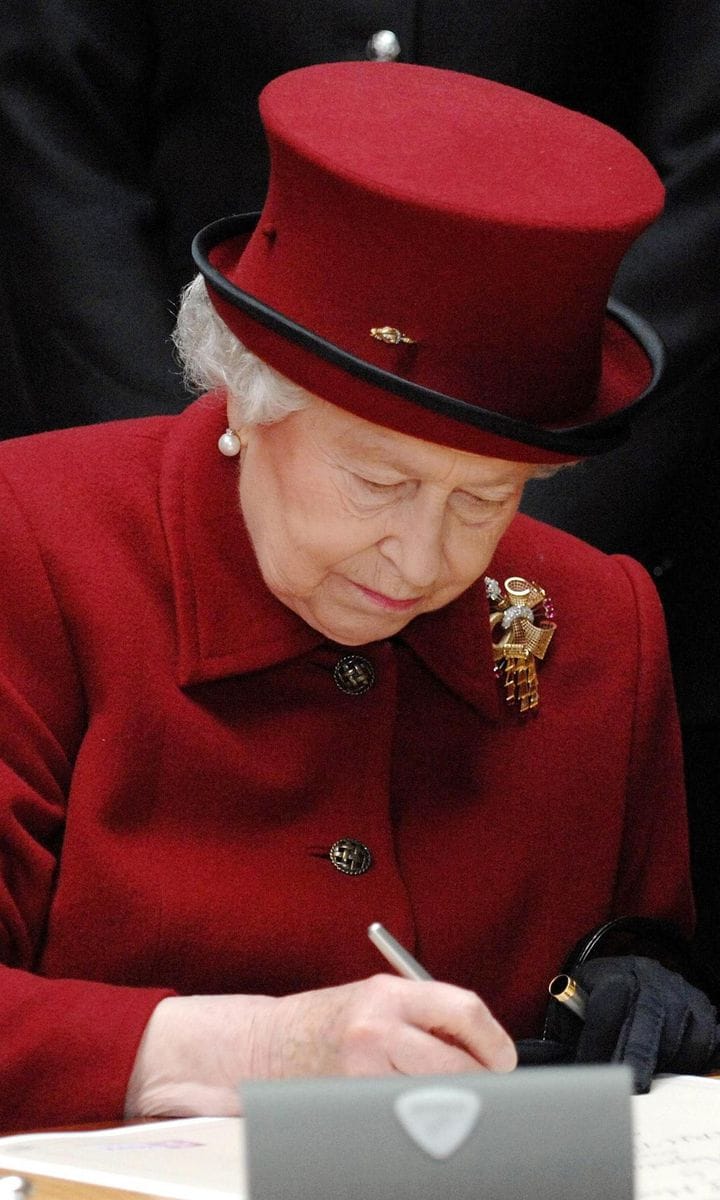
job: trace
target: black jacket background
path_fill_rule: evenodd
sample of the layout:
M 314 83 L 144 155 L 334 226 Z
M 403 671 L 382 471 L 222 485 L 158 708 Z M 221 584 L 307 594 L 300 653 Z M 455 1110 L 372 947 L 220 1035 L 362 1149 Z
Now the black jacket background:
M 524 88 L 612 124 L 640 146 L 657 166 L 669 190 L 665 216 L 637 243 L 622 266 L 615 291 L 654 322 L 671 352 L 668 379 L 626 448 L 529 489 L 526 509 L 605 548 L 633 553 L 653 572 L 665 604 L 690 764 L 691 816 L 701 909 L 720 913 L 720 743 L 717 651 L 713 649 L 714 608 L 720 595 L 718 468 L 720 369 L 720 0 L 309 0 L 5 0 L 0 28 L 0 151 L 2 158 L 0 319 L 5 382 L 0 407 L 0 436 L 178 408 L 187 401 L 168 341 L 178 292 L 193 273 L 188 247 L 195 231 L 212 218 L 261 206 L 267 167 L 255 98 L 266 81 L 287 69 L 323 60 L 364 58 L 369 37 L 380 28 L 395 31 L 403 59 L 469 71 Z M 618 630 L 617 654 L 622 655 L 624 631 Z

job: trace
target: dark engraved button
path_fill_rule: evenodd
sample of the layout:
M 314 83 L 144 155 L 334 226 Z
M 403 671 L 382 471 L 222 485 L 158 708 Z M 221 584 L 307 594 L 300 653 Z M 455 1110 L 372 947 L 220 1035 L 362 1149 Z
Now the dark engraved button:
M 375 681 L 375 671 L 372 663 L 366 658 L 359 655 L 351 654 L 342 657 L 335 666 L 333 676 L 336 684 L 340 690 L 349 695 L 361 695 L 367 692 L 373 685 Z
M 355 876 L 363 874 L 372 866 L 372 856 L 368 847 L 358 840 L 350 838 L 341 838 L 332 845 L 329 852 L 330 860 L 335 868 L 342 873 Z

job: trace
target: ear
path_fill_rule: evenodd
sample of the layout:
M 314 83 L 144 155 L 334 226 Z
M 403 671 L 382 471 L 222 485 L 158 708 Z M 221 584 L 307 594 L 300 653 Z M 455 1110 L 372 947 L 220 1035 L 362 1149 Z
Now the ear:
M 228 395 L 227 400 L 227 427 L 232 430 L 236 434 L 240 441 L 242 450 L 246 446 L 249 434 L 250 426 L 243 423 L 243 415 L 241 411 L 241 407 L 236 398 Z
M 226 406 L 227 426 L 235 431 L 239 434 L 239 424 L 242 420 L 240 409 L 237 399 L 228 392 L 226 392 Z

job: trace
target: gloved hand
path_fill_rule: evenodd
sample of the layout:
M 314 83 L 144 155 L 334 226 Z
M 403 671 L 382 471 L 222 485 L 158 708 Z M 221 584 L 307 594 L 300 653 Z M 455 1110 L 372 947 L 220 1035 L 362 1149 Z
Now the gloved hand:
M 588 995 L 584 1023 L 572 1014 L 554 1014 L 548 1026 L 554 1026 L 554 1036 L 566 1041 L 573 1024 L 577 1039 L 575 1061 L 585 1063 L 615 1062 L 628 1064 L 634 1072 L 636 1093 L 647 1093 L 654 1074 L 660 1072 L 699 1074 L 707 1072 L 718 1050 L 720 1035 L 717 1011 L 708 998 L 679 975 L 649 958 L 630 956 L 592 958 L 573 970 L 573 977 Z M 557 1001 L 551 1001 L 557 1010 L 562 1007 Z

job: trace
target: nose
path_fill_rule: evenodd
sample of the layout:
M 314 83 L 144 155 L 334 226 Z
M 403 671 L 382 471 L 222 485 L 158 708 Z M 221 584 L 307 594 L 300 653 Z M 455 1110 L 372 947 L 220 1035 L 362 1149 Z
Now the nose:
M 379 548 L 384 557 L 393 564 L 405 584 L 419 591 L 429 588 L 438 578 L 442 564 L 445 517 L 444 506 L 427 504 L 409 504 L 395 514 L 392 529 L 379 543 Z

